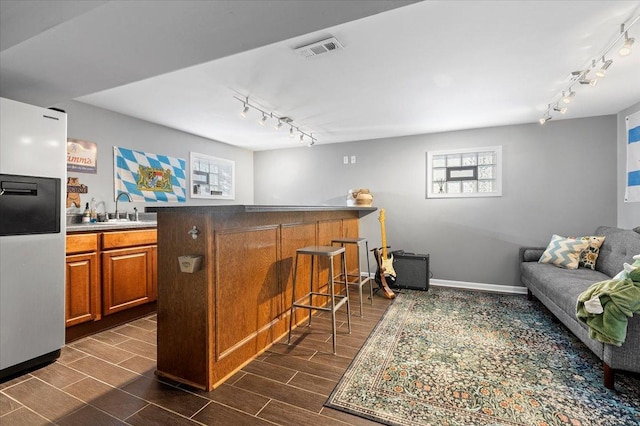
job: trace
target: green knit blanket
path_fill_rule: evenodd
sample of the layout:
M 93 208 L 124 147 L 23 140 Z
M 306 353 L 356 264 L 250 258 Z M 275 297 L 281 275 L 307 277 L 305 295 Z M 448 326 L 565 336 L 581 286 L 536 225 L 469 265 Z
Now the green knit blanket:
M 587 324 L 590 330 L 590 337 L 611 345 L 621 346 L 626 339 L 628 318 L 640 313 L 640 268 L 636 268 L 623 278 L 606 280 L 592 285 L 577 298 L 576 317 Z M 602 308 L 600 313 L 592 307 L 598 300 Z

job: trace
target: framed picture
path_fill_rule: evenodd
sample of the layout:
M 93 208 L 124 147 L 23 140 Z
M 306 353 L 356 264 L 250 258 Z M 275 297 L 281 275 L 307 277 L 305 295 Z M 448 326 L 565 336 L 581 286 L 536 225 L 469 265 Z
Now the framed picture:
M 191 179 L 190 186 L 190 190 L 191 198 L 212 199 L 226 199 L 231 200 L 235 199 L 235 161 L 191 152 L 190 155 L 190 175 Z

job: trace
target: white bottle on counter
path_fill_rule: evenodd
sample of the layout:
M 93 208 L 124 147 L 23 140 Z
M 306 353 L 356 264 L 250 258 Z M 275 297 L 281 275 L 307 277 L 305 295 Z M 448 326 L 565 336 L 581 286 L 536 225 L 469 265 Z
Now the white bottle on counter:
M 90 222 L 93 223 L 97 222 L 96 202 L 95 199 L 96 198 L 91 198 L 90 205 Z
M 89 203 L 86 203 L 86 206 L 83 215 L 82 219 L 82 223 L 90 223 L 90 214 Z

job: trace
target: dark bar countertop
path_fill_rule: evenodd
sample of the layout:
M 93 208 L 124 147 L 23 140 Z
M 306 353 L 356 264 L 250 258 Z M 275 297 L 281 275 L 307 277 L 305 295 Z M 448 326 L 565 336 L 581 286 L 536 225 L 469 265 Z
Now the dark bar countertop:
M 254 213 L 277 212 L 307 212 L 330 211 L 358 211 L 360 218 L 369 214 L 377 210 L 377 207 L 363 206 L 326 206 L 322 205 L 318 206 L 298 205 L 179 205 L 175 206 L 149 206 L 145 207 L 145 212 L 166 212 L 170 211 L 200 213 L 218 213 L 223 215 L 239 213 Z

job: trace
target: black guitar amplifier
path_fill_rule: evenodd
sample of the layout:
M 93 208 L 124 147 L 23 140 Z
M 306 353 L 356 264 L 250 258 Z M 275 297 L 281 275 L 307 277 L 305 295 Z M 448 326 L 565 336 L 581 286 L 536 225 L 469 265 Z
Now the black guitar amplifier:
M 393 252 L 393 267 L 396 273 L 396 281 L 390 288 L 423 290 L 426 291 L 429 289 L 429 254 L 421 254 L 409 253 L 399 250 Z

